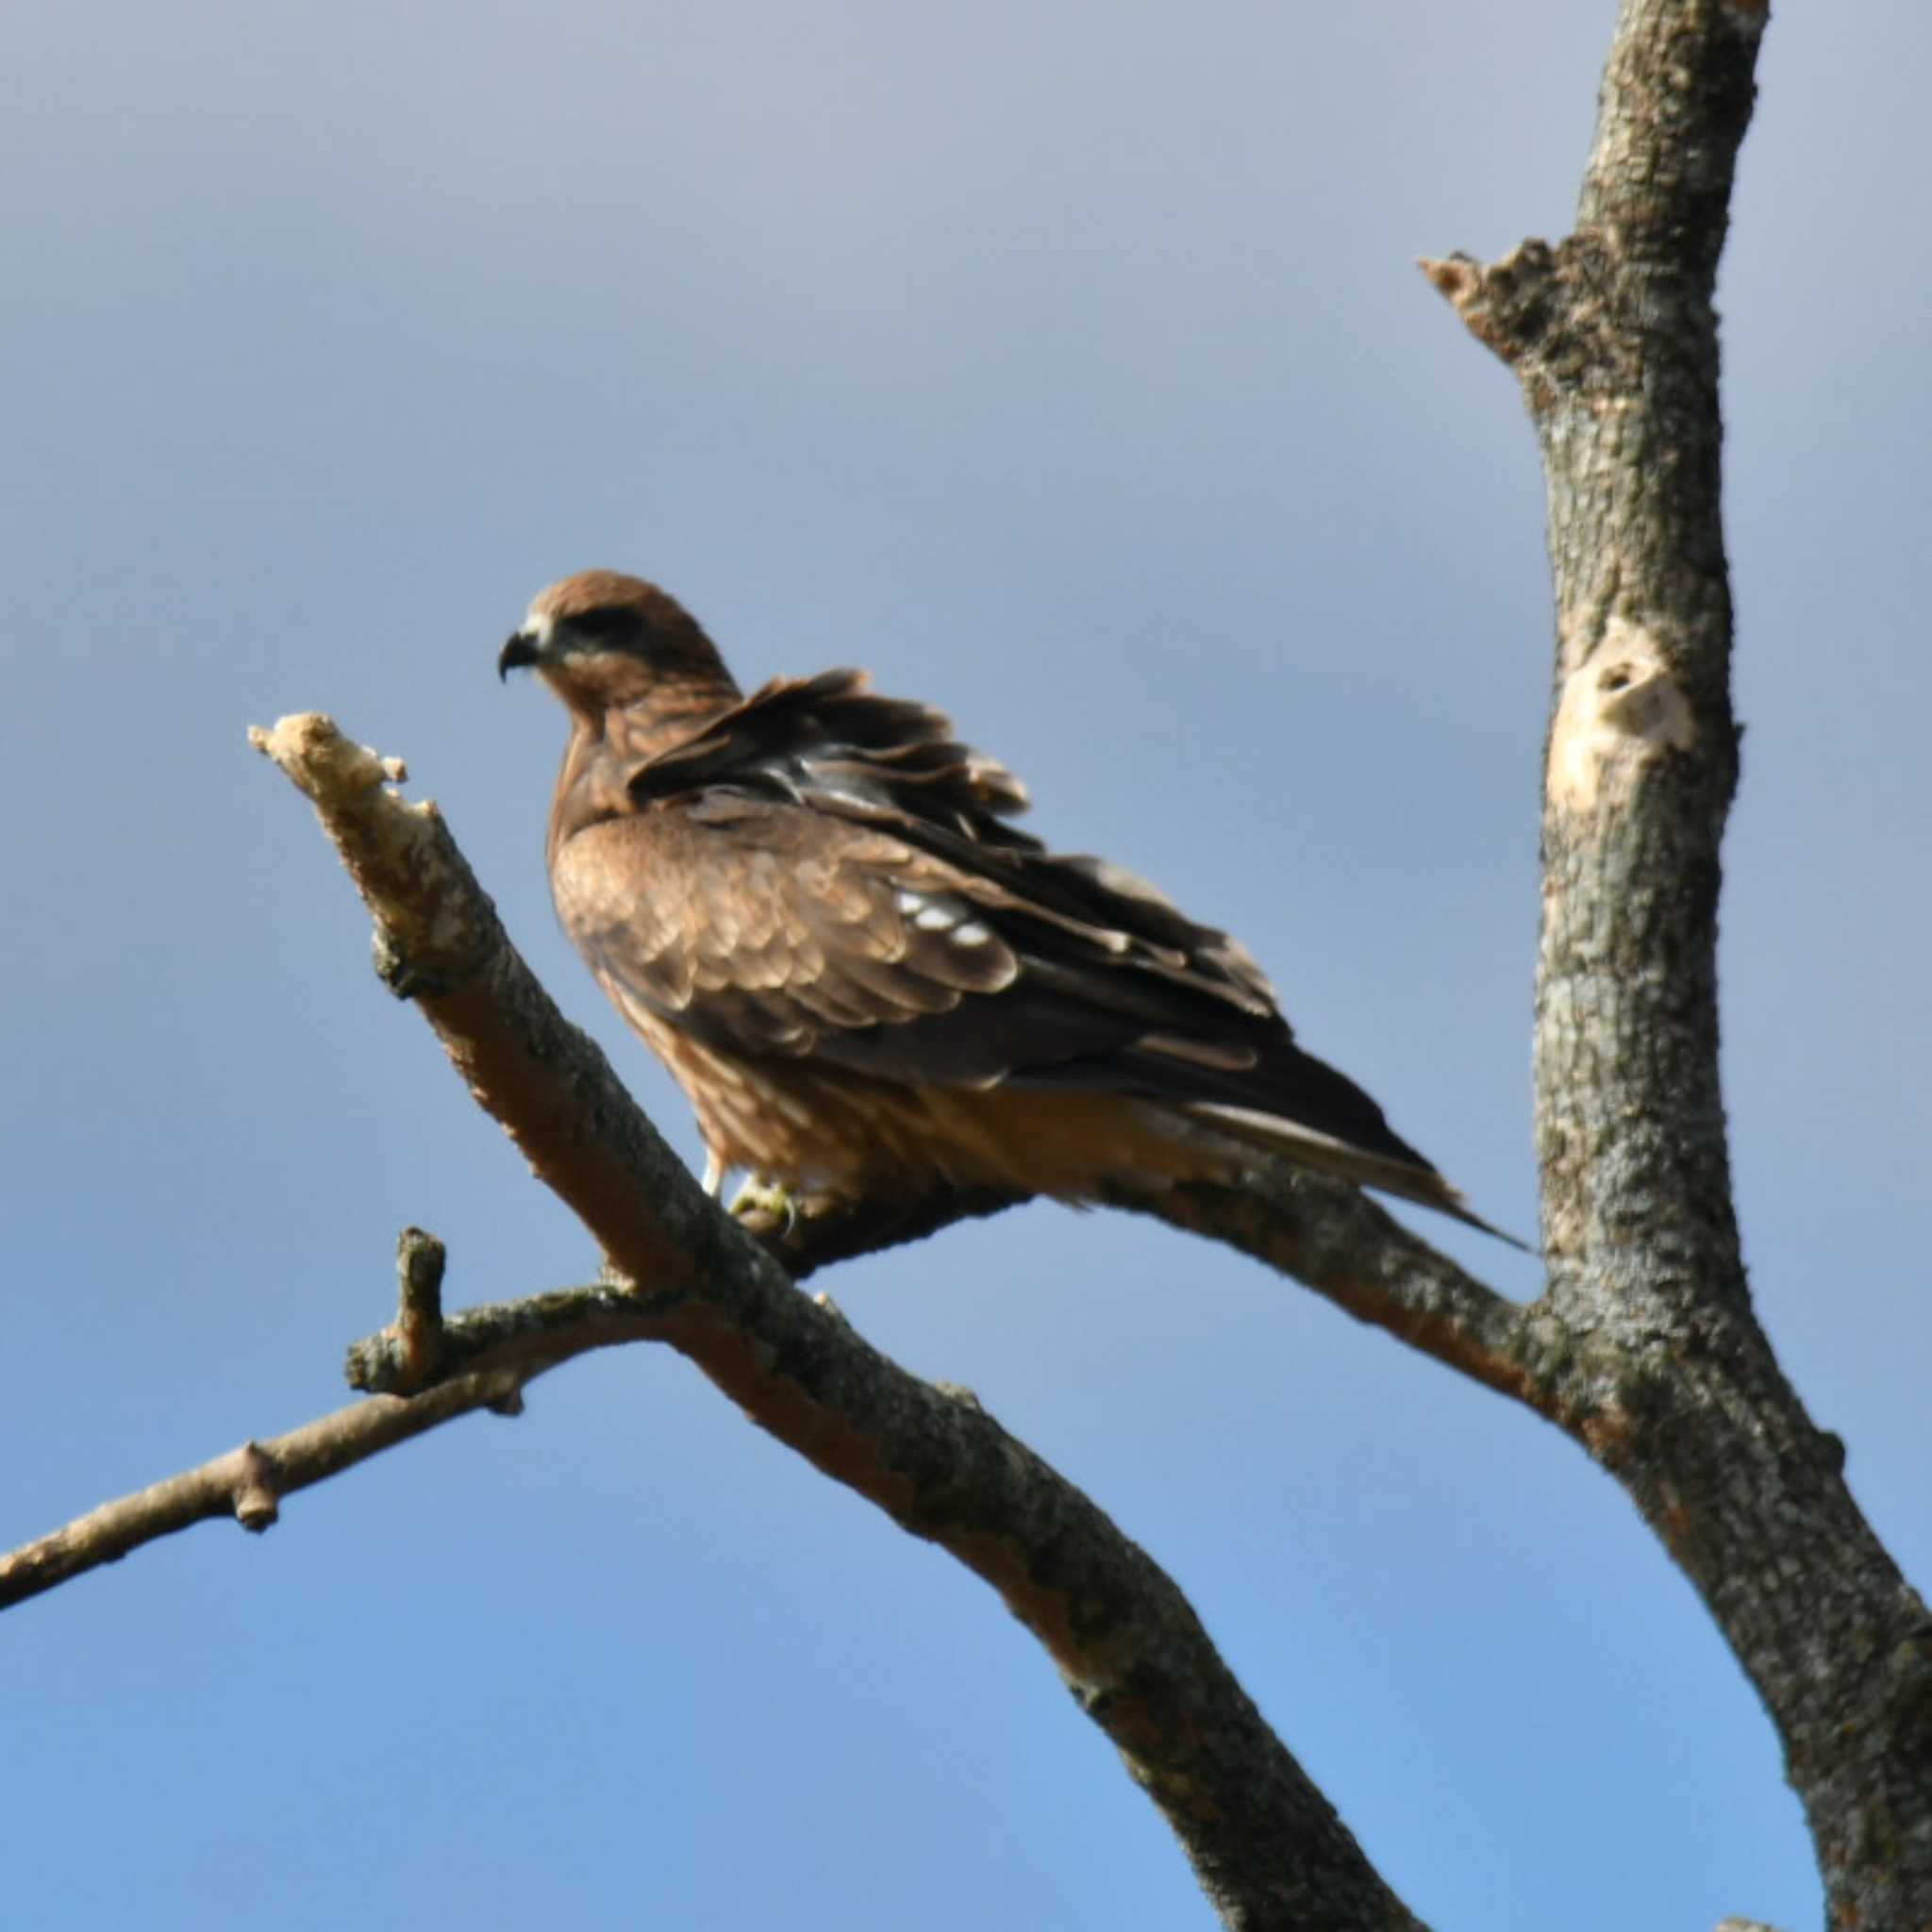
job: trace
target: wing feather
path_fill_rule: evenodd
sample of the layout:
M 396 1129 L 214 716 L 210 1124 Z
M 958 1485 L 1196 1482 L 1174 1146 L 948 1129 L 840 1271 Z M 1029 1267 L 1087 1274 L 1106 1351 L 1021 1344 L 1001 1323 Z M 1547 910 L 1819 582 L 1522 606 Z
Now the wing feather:
M 641 1006 L 724 1053 L 805 1058 L 905 1085 L 1116 1091 L 1190 1108 L 1277 1116 L 1399 1165 L 1433 1173 L 1358 1087 L 1296 1047 L 1264 974 L 1234 939 L 1190 920 L 1146 881 L 1094 857 L 1056 855 L 1006 821 L 1026 808 L 1025 789 L 999 763 L 956 741 L 939 711 L 874 694 L 861 672 L 773 682 L 627 774 L 631 813 L 590 824 L 558 853 L 552 881 L 561 922 L 621 1006 Z

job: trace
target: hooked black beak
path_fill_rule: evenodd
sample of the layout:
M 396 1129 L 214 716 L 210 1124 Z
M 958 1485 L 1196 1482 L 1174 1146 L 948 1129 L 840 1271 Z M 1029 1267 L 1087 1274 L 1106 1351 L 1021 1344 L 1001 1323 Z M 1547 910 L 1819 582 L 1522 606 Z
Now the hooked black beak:
M 509 670 L 534 667 L 538 663 L 540 655 L 540 641 L 528 631 L 521 629 L 511 635 L 500 651 L 497 662 L 500 681 L 506 680 Z

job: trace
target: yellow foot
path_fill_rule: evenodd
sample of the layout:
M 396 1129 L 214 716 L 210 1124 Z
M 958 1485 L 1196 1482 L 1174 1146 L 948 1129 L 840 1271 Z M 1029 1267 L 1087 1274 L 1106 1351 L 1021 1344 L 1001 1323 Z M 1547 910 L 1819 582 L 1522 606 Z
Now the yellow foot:
M 729 1211 L 739 1219 L 761 1213 L 782 1222 L 783 1235 L 790 1237 L 804 1208 L 804 1199 L 780 1182 L 758 1175 L 748 1175 L 730 1203 Z

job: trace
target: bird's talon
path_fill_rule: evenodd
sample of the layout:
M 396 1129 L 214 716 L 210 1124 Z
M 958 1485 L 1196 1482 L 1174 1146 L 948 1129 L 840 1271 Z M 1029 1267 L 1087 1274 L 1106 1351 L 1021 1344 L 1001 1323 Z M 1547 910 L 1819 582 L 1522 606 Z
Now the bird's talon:
M 742 1219 L 755 1214 L 764 1214 L 782 1222 L 782 1236 L 789 1239 L 802 1215 L 799 1198 L 782 1183 L 753 1174 L 747 1177 L 732 1200 L 729 1210 L 735 1217 Z

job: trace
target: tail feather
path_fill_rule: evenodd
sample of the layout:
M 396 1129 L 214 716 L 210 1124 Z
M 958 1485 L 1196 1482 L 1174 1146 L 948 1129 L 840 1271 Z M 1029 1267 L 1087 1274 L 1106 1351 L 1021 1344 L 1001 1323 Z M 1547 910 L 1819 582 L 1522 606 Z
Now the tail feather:
M 1247 1108 L 1217 1102 L 1196 1102 L 1186 1106 L 1185 1112 L 1262 1148 L 1281 1154 L 1293 1162 L 1434 1208 L 1523 1251 L 1533 1252 L 1527 1244 L 1480 1218 L 1469 1208 L 1462 1195 L 1420 1156 L 1407 1158 L 1367 1148 L 1292 1120 Z

